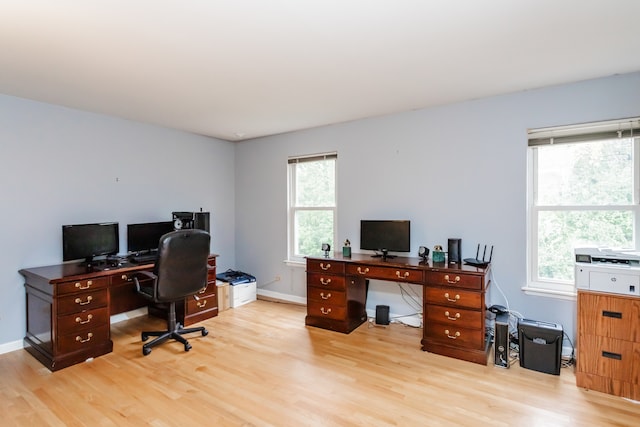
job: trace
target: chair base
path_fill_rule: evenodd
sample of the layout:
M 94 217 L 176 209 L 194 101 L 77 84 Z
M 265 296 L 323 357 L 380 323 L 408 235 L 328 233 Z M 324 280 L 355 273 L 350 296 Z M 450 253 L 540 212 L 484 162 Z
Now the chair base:
M 206 336 L 208 332 L 205 327 L 183 328 L 180 323 L 176 323 L 174 330 L 156 331 L 146 331 L 141 333 L 141 338 L 143 342 L 153 336 L 157 338 L 143 345 L 142 350 L 143 355 L 147 355 L 151 352 L 152 348 L 170 339 L 173 339 L 183 344 L 185 351 L 189 351 L 192 347 L 186 339 L 182 335 L 196 332 L 200 332 L 202 336 Z

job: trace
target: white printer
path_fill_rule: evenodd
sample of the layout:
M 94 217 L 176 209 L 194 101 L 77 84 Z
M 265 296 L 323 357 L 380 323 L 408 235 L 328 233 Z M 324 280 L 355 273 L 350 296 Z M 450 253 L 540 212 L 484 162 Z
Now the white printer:
M 601 248 L 575 248 L 575 281 L 577 289 L 582 289 L 627 295 L 640 296 L 640 252 L 617 250 Z

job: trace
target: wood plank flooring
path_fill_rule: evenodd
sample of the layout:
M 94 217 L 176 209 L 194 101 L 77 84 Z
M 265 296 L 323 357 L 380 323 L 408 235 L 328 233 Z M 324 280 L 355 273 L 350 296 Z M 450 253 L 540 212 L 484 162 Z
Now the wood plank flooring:
M 141 353 L 140 331 L 164 327 L 162 320 L 144 316 L 112 325 L 114 352 L 91 361 L 51 373 L 24 350 L 0 355 L 0 425 L 19 426 L 422 426 L 640 426 L 640 404 L 601 393 L 576 388 L 573 368 L 563 368 L 559 377 L 513 366 L 509 369 L 478 365 L 420 351 L 421 330 L 396 324 L 385 328 L 363 325 L 349 335 L 304 326 L 305 307 L 259 300 L 241 307 L 223 312 L 217 317 L 204 322 L 210 332 L 205 338 L 196 334 L 190 339 L 193 349 L 186 354 L 178 342 L 165 343 L 144 358 Z

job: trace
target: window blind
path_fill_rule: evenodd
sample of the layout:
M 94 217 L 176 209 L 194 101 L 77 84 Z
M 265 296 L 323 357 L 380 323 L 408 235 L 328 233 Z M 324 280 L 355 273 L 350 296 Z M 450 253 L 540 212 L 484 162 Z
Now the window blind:
M 333 153 L 317 154 L 305 156 L 291 157 L 287 160 L 289 164 L 324 160 L 337 159 L 337 152 L 331 152 Z
M 596 141 L 624 138 L 636 137 L 640 137 L 640 117 L 623 119 L 555 127 L 532 129 L 528 131 L 528 146 L 532 147 L 544 145 Z

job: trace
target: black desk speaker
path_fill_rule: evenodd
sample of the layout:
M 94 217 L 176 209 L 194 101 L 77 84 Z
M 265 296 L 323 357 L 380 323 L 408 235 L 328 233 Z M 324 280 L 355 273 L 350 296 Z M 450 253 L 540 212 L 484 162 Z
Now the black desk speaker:
M 448 263 L 461 263 L 461 238 L 449 238 L 448 241 Z
M 381 325 L 387 325 L 390 323 L 389 318 L 389 306 L 387 305 L 377 305 L 376 308 L 376 324 Z

